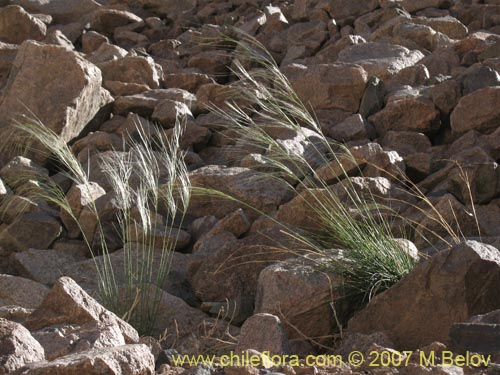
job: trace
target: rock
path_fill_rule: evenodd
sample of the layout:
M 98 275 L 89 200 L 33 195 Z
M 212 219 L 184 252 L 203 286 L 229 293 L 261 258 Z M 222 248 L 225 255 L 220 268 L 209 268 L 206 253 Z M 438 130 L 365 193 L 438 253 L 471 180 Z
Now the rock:
M 259 313 L 246 320 L 242 327 L 235 352 L 241 352 L 249 349 L 253 349 L 262 352 L 268 351 L 274 354 L 288 354 L 289 350 L 287 336 L 278 317 L 270 314 L 263 313 Z
M 43 361 L 45 358 L 43 347 L 36 341 L 27 329 L 20 324 L 0 318 L 0 373 L 3 374 L 11 373 L 29 363 Z
M 328 339 L 332 334 L 336 324 L 331 305 L 334 298 L 334 291 L 337 285 L 341 282 L 339 278 L 325 272 L 318 271 L 315 267 L 316 262 L 321 260 L 316 259 L 312 261 L 297 258 L 270 265 L 261 271 L 258 281 L 255 308 L 255 313 L 266 313 L 275 315 L 283 319 L 283 326 L 292 344 L 296 345 L 298 341 L 304 341 L 306 337 L 314 338 L 315 343 L 322 343 L 328 346 Z M 343 320 L 341 308 L 336 312 L 339 320 Z
M 367 118 L 382 109 L 384 105 L 385 94 L 386 92 L 384 83 L 379 78 L 375 77 L 370 77 L 367 83 L 366 88 L 361 101 L 359 109 L 359 113 L 364 117 Z
M 49 173 L 47 169 L 41 167 L 30 159 L 20 156 L 16 156 L 3 167 L 0 171 L 0 176 L 13 190 L 19 187 L 29 179 L 37 180 L 48 177 Z
M 197 91 L 199 87 L 205 84 L 214 83 L 216 82 L 212 78 L 205 74 L 194 72 L 176 72 L 174 73 L 164 74 L 163 79 L 164 84 L 166 88 L 178 88 L 186 90 L 193 93 Z
M 28 39 L 37 40 L 41 40 L 45 37 L 47 30 L 46 25 L 39 19 L 26 12 L 22 7 L 15 5 L 11 5 L 0 9 L 0 39 L 4 42 L 8 43 L 19 44 Z
M 4 98 L 0 106 L 0 120 L 3 124 L 4 130 L 17 120 L 24 121 L 20 115 L 25 115 L 29 118 L 34 115 L 47 127 L 60 135 L 64 141 L 69 141 L 78 136 L 85 126 L 110 99 L 109 93 L 101 88 L 101 73 L 97 67 L 89 63 L 74 52 L 70 52 L 62 47 L 51 45 L 45 45 L 31 41 L 26 41 L 21 46 L 14 62 L 14 66 L 4 93 Z M 45 95 L 38 95 L 42 90 Z
M 30 249 L 27 251 L 14 253 L 11 258 L 12 266 L 20 276 L 25 277 L 43 284 L 49 285 L 53 285 L 61 275 L 62 267 L 87 259 L 82 255 L 74 252 L 53 250 L 40 250 Z
M 401 46 L 375 42 L 366 43 L 356 44 L 348 47 L 339 53 L 338 62 L 352 63 L 360 65 L 365 69 L 369 76 L 375 76 L 383 80 L 388 79 L 402 69 L 414 65 L 425 56 L 420 51 L 416 50 L 412 51 L 406 48 Z
M 26 319 L 35 309 L 29 309 L 18 306 L 12 305 L 5 306 L 0 306 L 0 318 L 1 318 L 22 324 Z
M 249 206 L 263 212 L 270 212 L 276 210 L 278 206 L 291 197 L 285 183 L 270 177 L 263 173 L 258 172 L 245 168 L 233 167 L 231 168 L 219 166 L 212 165 L 200 168 L 190 173 L 189 177 L 192 185 L 198 187 L 215 190 L 223 193 L 242 201 L 241 204 L 236 201 L 230 200 L 215 196 L 206 193 L 201 196 L 197 195 L 192 196 L 190 201 L 189 212 L 198 217 L 210 214 L 219 217 L 224 216 L 242 207 Z M 255 217 L 255 212 L 249 212 L 249 216 Z M 266 189 L 261 188 L 266 185 Z
M 128 56 L 122 58 L 101 63 L 98 65 L 102 72 L 103 80 L 116 81 L 129 83 L 144 84 L 153 89 L 159 88 L 159 82 L 162 76 L 161 67 L 155 64 L 154 60 L 150 57 L 132 56 Z
M 73 22 L 80 22 L 84 23 L 84 19 L 88 19 L 89 14 L 101 6 L 99 3 L 93 0 L 14 0 L 10 3 L 21 6 L 29 12 L 34 13 L 38 13 L 50 15 L 52 16 L 54 23 L 67 24 Z
M 137 22 L 141 22 L 143 20 L 141 18 L 130 12 L 122 10 L 100 8 L 92 13 L 90 24 L 90 28 L 98 32 L 101 32 L 112 36 L 116 28 Z
M 45 286 L 37 282 L 27 279 L 15 276 L 7 275 L 0 275 L 0 306 L 6 306 L 13 305 L 25 308 L 37 308 L 50 290 Z
M 31 248 L 44 249 L 48 249 L 51 244 L 62 234 L 62 228 L 58 220 L 47 214 L 43 213 L 27 213 L 20 216 L 0 232 L 0 245 L 12 251 L 24 251 Z M 33 236 L 33 232 L 38 235 Z
M 340 109 L 353 112 L 358 111 L 360 101 L 365 89 L 368 77 L 365 71 L 359 66 L 352 64 L 326 64 L 312 65 L 307 67 L 295 64 L 284 67 L 284 71 L 299 96 L 305 103 L 309 103 L 314 109 Z
M 80 287 L 70 277 L 61 277 L 54 285 L 49 294 L 45 297 L 40 305 L 26 321 L 25 326 L 32 331 L 60 324 L 83 324 L 92 322 L 96 323 L 100 322 L 105 324 L 118 325 L 126 343 L 136 343 L 139 339 L 137 331 L 127 323 L 119 318 L 113 313 L 107 310 L 98 303 Z
M 412 20 L 413 22 L 429 26 L 435 30 L 442 33 L 446 35 L 452 39 L 462 39 L 466 37 L 468 33 L 468 28 L 462 23 L 457 19 L 451 16 L 444 16 L 442 17 L 434 17 L 430 18 L 424 17 L 417 17 Z
M 335 352 L 343 356 L 348 356 L 351 352 L 355 351 L 359 351 L 363 353 L 368 353 L 373 344 L 376 344 L 388 348 L 392 348 L 394 345 L 390 339 L 382 332 L 376 332 L 368 335 L 357 333 L 351 333 L 347 332 L 344 337 L 339 347 L 335 347 Z
M 213 236 L 226 231 L 232 233 L 234 236 L 239 237 L 249 230 L 250 226 L 250 222 L 244 210 L 243 209 L 239 209 L 227 215 L 215 224 L 204 236 L 205 237 Z
M 395 96 L 387 103 L 384 109 L 369 117 L 369 121 L 373 124 L 379 136 L 384 136 L 389 130 L 400 131 L 413 131 L 426 134 L 436 132 L 440 126 L 439 112 L 432 101 L 424 97 L 417 97 L 409 95 L 407 96 L 403 95 L 399 97 Z
M 433 51 L 440 46 L 439 34 L 429 26 L 418 24 L 411 22 L 402 22 L 394 26 L 393 30 L 393 34 L 396 35 L 395 42 L 399 44 L 408 44 L 408 41 L 424 50 Z
M 409 12 L 414 12 L 428 8 L 444 8 L 445 4 L 449 3 L 448 0 L 403 0 L 401 5 Z
M 396 348 L 416 349 L 434 341 L 448 342 L 448 334 L 453 323 L 461 322 L 475 315 L 498 309 L 500 305 L 497 289 L 492 286 L 500 282 L 500 251 L 494 247 L 473 241 L 466 241 L 447 250 L 442 251 L 418 266 L 405 278 L 391 288 L 373 298 L 367 307 L 355 315 L 349 322 L 348 328 L 350 332 L 368 333 L 382 331 L 396 344 Z
M 218 81 L 224 81 L 226 77 L 229 72 L 228 68 L 231 64 L 231 56 L 227 52 L 219 50 L 215 50 L 211 51 L 203 51 L 198 53 L 191 56 L 187 62 L 187 67 L 196 69 L 207 75 L 212 76 Z
M 174 128 L 176 121 L 189 120 L 194 120 L 193 116 L 189 108 L 186 104 L 179 102 L 171 100 L 166 99 L 160 101 L 155 107 L 154 111 L 151 116 L 152 120 L 159 122 L 163 127 L 168 128 Z
M 347 142 L 357 140 L 370 139 L 374 137 L 375 130 L 371 124 L 359 114 L 356 114 L 349 117 L 345 120 L 339 124 L 334 126 L 329 129 L 328 134 L 331 138 L 337 141 Z
M 67 231 L 68 238 L 77 238 L 81 233 L 81 227 L 75 220 L 80 221 L 80 216 L 85 207 L 89 207 L 94 204 L 95 206 L 95 201 L 106 194 L 105 190 L 96 183 L 94 182 L 90 182 L 87 184 L 83 184 L 73 185 L 66 195 L 66 197 L 70 212 L 68 212 L 63 208 L 60 209 L 60 217 Z M 89 235 L 89 232 L 84 234 Z
M 421 133 L 404 131 L 388 131 L 380 142 L 381 146 L 382 146 L 386 149 L 397 151 L 397 153 L 403 157 L 416 153 L 421 152 L 425 152 L 432 146 L 431 142 L 428 137 Z
M 461 97 L 461 87 L 460 83 L 454 80 L 447 80 L 443 82 L 436 85 L 431 88 L 430 95 L 436 107 L 444 114 L 448 115 L 454 109 Z
M 469 351 L 477 353 L 496 353 L 500 352 L 500 310 L 495 310 L 484 315 L 480 315 L 472 317 L 465 323 L 457 323 L 453 324 L 450 330 L 450 337 L 453 349 L 460 352 L 465 351 Z
M 45 328 L 32 333 L 35 339 L 41 344 L 44 349 L 46 359 L 50 361 L 60 357 L 93 349 L 100 349 L 125 345 L 125 340 L 119 328 L 116 324 L 90 322 L 80 325 L 63 324 Z
M 358 17 L 362 15 L 370 12 L 376 9 L 379 5 L 377 0 L 371 0 L 355 2 L 352 2 L 348 0 L 335 0 L 331 1 L 319 1 L 315 8 L 325 10 L 333 18 L 340 21 L 344 21 L 352 17 Z
M 31 364 L 21 369 L 18 374 L 29 375 L 75 375 L 79 374 L 98 375 L 152 375 L 155 373 L 154 368 L 154 357 L 147 346 L 143 344 L 134 344 L 102 349 L 91 350 L 62 357 L 50 362 L 40 362 Z
M 483 89 L 477 90 L 461 98 L 451 115 L 451 127 L 454 132 L 462 134 L 470 130 L 476 130 L 483 133 L 490 133 L 498 127 L 498 121 L 500 117 L 500 107 L 496 104 L 500 97 L 500 87 L 488 87 Z
M 458 78 L 462 85 L 462 93 L 464 96 L 469 94 L 477 90 L 492 86 L 500 86 L 500 75 L 494 70 L 489 67 L 481 65 L 473 65 L 460 75 Z
M 91 30 L 83 34 L 81 38 L 82 49 L 85 54 L 90 54 L 97 50 L 103 43 L 109 43 L 109 39 L 105 36 L 95 31 Z
M 224 244 L 192 264 L 192 275 L 189 275 L 189 280 L 196 294 L 202 301 L 217 302 L 228 301 L 239 305 L 240 315 L 248 317 L 252 312 L 259 274 L 267 266 L 281 260 L 300 254 L 304 251 L 304 244 L 300 243 L 282 231 L 279 227 L 265 229 L 236 241 L 232 241 Z
M 115 45 L 111 44 L 107 42 L 102 42 L 96 50 L 91 53 L 90 56 L 87 56 L 87 60 L 95 64 L 99 64 L 113 60 L 124 58 L 127 54 L 127 50 Z

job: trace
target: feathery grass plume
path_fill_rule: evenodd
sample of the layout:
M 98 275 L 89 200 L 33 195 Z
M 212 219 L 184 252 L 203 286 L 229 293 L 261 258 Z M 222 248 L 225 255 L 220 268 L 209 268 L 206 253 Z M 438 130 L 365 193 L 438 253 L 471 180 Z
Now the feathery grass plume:
M 267 167 L 264 173 L 286 182 L 289 187 L 311 212 L 311 216 L 316 218 L 317 230 L 304 233 L 304 228 L 295 228 L 270 216 L 270 218 L 292 237 L 300 239 L 306 246 L 330 260 L 320 266 L 334 271 L 343 276 L 344 282 L 341 299 L 349 302 L 354 309 L 361 307 L 375 294 L 388 288 L 410 272 L 418 262 L 396 242 L 391 232 L 391 215 L 395 215 L 390 208 L 379 203 L 380 199 L 371 191 L 360 193 L 345 167 L 347 161 L 359 165 L 345 146 L 329 139 L 323 134 L 320 126 L 311 111 L 300 99 L 265 47 L 252 37 L 239 30 L 234 30 L 227 40 L 235 46 L 232 73 L 239 80 L 232 85 L 240 88 L 233 101 L 227 102 L 222 106 L 211 106 L 210 111 L 220 117 L 225 127 L 236 131 L 239 143 L 256 150 Z M 308 150 L 297 150 L 289 147 L 275 135 L 276 130 L 287 131 L 308 141 Z M 336 184 L 334 189 L 331 181 L 321 177 L 317 172 L 319 166 L 330 168 Z M 211 193 L 223 195 L 220 191 Z M 333 248 L 341 248 L 334 252 Z
M 172 226 L 174 222 L 182 222 L 189 202 L 190 184 L 180 142 L 185 124 L 177 120 L 169 139 L 158 128 L 155 134 L 147 134 L 138 123 L 134 137 L 129 136 L 127 142 L 127 152 L 114 152 L 100 157 L 100 166 L 112 189 L 106 193 L 114 198 L 116 209 L 116 226 L 124 245 L 124 270 L 119 270 L 113 265 L 100 212 L 95 201 L 91 201 L 86 208 L 95 216 L 97 228 L 93 238 L 88 237 L 67 199 L 64 191 L 49 177 L 38 183 L 38 188 L 25 193 L 51 203 L 68 213 L 78 226 L 85 242 L 95 262 L 97 273 L 100 299 L 106 307 L 129 321 L 142 334 L 150 334 L 154 328 L 163 286 L 170 268 L 173 252 L 177 244 L 179 231 Z M 69 147 L 59 136 L 39 122 L 34 121 L 24 124 L 18 124 L 16 128 L 43 146 L 61 167 L 61 172 L 75 184 L 80 186 L 83 194 L 91 192 L 92 182 L 88 172 L 78 160 Z M 124 273 L 126 285 L 121 285 L 117 280 L 119 271 Z

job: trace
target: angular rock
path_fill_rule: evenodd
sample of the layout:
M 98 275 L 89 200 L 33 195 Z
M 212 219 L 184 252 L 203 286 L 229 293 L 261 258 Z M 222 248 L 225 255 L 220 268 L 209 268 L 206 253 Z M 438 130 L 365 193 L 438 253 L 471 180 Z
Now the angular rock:
M 0 177 L 14 190 L 29 179 L 37 180 L 48 177 L 48 170 L 38 165 L 30 159 L 20 156 L 16 156 L 3 167 L 0 171 Z
M 386 149 L 397 151 L 399 155 L 404 157 L 415 153 L 427 151 L 432 145 L 428 137 L 421 133 L 404 131 L 388 131 L 380 142 L 381 146 L 382 146 Z
M 155 107 L 154 111 L 151 116 L 154 121 L 158 121 L 163 127 L 168 128 L 174 128 L 176 121 L 180 121 L 184 120 L 193 119 L 193 116 L 189 108 L 186 104 L 179 102 L 171 100 L 166 99 L 160 101 Z
M 253 349 L 262 352 L 268 351 L 273 354 L 288 354 L 289 350 L 289 345 L 287 336 L 278 317 L 274 315 L 265 313 L 259 313 L 246 320 L 242 327 L 237 345 L 235 351 L 239 353 L 246 350 Z
M 63 324 L 42 329 L 31 333 L 35 339 L 41 344 L 44 349 L 46 359 L 50 361 L 60 357 L 75 353 L 84 352 L 88 350 L 121 346 L 126 344 L 118 325 L 98 322 L 91 322 L 80 325 Z
M 447 80 L 432 87 L 430 93 L 431 98 L 438 109 L 444 114 L 448 115 L 454 109 L 461 97 L 461 87 L 460 83 L 454 80 Z
M 36 341 L 27 329 L 20 324 L 0 318 L 0 374 L 6 374 L 11 373 L 29 363 L 43 361 L 45 358 L 43 347 Z
M 459 80 L 462 84 L 462 93 L 464 96 L 469 94 L 477 90 L 492 86 L 500 86 L 500 74 L 491 68 L 486 66 L 480 65 L 473 65 L 458 77 Z
M 21 6 L 29 12 L 51 15 L 53 18 L 54 23 L 68 24 L 72 22 L 81 22 L 88 18 L 89 14 L 101 6 L 99 3 L 93 0 L 14 0 L 10 2 Z
M 163 79 L 164 84 L 166 88 L 178 88 L 186 90 L 195 93 L 201 85 L 212 83 L 215 83 L 214 79 L 205 74 L 193 72 L 173 72 L 175 73 L 164 74 Z
M 483 315 L 474 316 L 464 323 L 454 323 L 450 330 L 450 337 L 454 351 L 470 351 L 476 353 L 496 353 L 500 352 L 500 310 L 496 310 Z
M 155 63 L 153 59 L 149 57 L 133 56 L 128 56 L 123 58 L 101 63 L 98 65 L 102 72 L 103 80 L 116 81 L 129 83 L 144 84 L 153 89 L 159 88 L 159 80 L 161 79 L 162 73 L 161 68 L 157 65 Z
M 338 62 L 352 63 L 360 65 L 365 69 L 369 76 L 376 76 L 383 80 L 387 79 L 398 72 L 402 69 L 416 64 L 420 60 L 425 56 L 419 50 L 410 50 L 401 46 L 375 42 L 370 42 L 352 45 L 339 53 Z
M 193 186 L 216 190 L 242 201 L 242 205 L 238 202 L 207 194 L 193 196 L 190 201 L 189 212 L 199 217 L 210 214 L 219 217 L 225 216 L 241 207 L 248 205 L 262 212 L 270 212 L 276 209 L 281 204 L 292 197 L 290 192 L 287 188 L 285 183 L 269 177 L 268 175 L 245 168 L 234 167 L 230 168 L 226 167 L 211 165 L 199 169 L 190 173 L 190 181 Z M 250 216 L 254 217 L 255 213 L 249 212 Z M 265 185 L 265 189 L 261 188 Z
M 347 0 L 334 0 L 332 1 L 319 1 L 318 5 L 316 5 L 316 9 L 321 9 L 326 11 L 333 18 L 340 21 L 345 20 L 351 17 L 358 17 L 362 15 L 370 12 L 377 8 L 379 4 L 377 0 L 373 0 L 359 1 L 354 2 Z
M 203 301 L 217 302 L 223 302 L 227 300 L 240 306 L 240 315 L 248 317 L 252 312 L 259 274 L 265 267 L 276 262 L 289 258 L 291 254 L 296 255 L 304 251 L 304 245 L 283 232 L 280 227 L 266 229 L 238 240 L 229 242 L 217 248 L 212 252 L 202 258 L 197 262 L 193 262 L 192 268 L 193 272 L 189 279 L 197 296 Z
M 336 323 L 331 306 L 334 290 L 341 281 L 338 277 L 315 269 L 315 264 L 302 258 L 296 258 L 268 266 L 260 272 L 257 289 L 255 312 L 273 314 L 283 319 L 283 326 L 290 340 L 297 341 L 304 341 L 306 337 L 316 338 L 315 341 L 327 345 L 328 339 L 323 339 L 332 335 Z M 341 312 L 339 308 L 337 318 L 342 320 Z
M 141 18 L 130 12 L 122 10 L 108 9 L 100 8 L 92 13 L 92 18 L 90 22 L 90 28 L 98 32 L 102 32 L 112 36 L 116 28 L 137 22 L 141 22 L 143 20 Z
M 0 11 L 0 39 L 4 42 L 16 44 L 20 44 L 27 39 L 38 40 L 42 40 L 45 36 L 47 31 L 47 27 L 40 19 L 29 14 L 21 7 L 16 5 L 13 5 L 2 8 Z
M 85 207 L 94 204 L 96 200 L 106 194 L 105 190 L 96 183 L 91 181 L 89 184 L 85 184 L 73 185 L 66 195 L 66 198 L 71 211 L 71 216 L 65 209 L 61 208 L 60 213 L 61 220 L 66 228 L 68 237 L 71 238 L 77 238 L 81 233 L 81 229 L 77 222 L 75 222 L 75 217 L 79 222 L 80 216 Z
M 500 116 L 500 108 L 497 104 L 500 99 L 500 87 L 488 87 L 473 92 L 461 98 L 451 115 L 451 127 L 454 132 L 461 134 L 471 130 L 476 130 L 480 132 L 488 134 L 497 129 Z
M 423 24 L 432 27 L 433 29 L 446 35 L 452 39 L 462 39 L 466 37 L 468 33 L 468 28 L 461 22 L 457 19 L 451 16 L 445 16 L 443 17 L 435 17 L 431 18 L 423 17 L 418 17 L 413 19 L 413 22 Z
M 373 138 L 375 132 L 373 126 L 365 119 L 359 114 L 356 114 L 349 117 L 345 120 L 339 124 L 334 126 L 329 129 L 328 134 L 331 138 L 338 141 L 347 142 L 357 140 L 369 139 Z
M 436 132 L 440 126 L 440 121 L 439 112 L 432 101 L 423 97 L 405 96 L 401 96 L 389 101 L 383 110 L 369 117 L 369 121 L 373 124 L 379 136 L 384 136 L 387 132 L 392 130 L 397 131 L 413 131 L 426 134 Z
M 103 43 L 109 43 L 109 39 L 105 36 L 95 31 L 88 31 L 82 35 L 81 41 L 82 45 L 82 49 L 85 54 L 90 54 L 97 50 Z
M 12 266 L 20 276 L 25 277 L 43 284 L 49 285 L 53 285 L 61 275 L 63 267 L 86 259 L 83 255 L 68 251 L 50 250 L 40 250 L 30 249 L 27 251 L 15 253 L 11 257 Z
M 87 60 L 94 64 L 98 64 L 107 62 L 112 60 L 124 58 L 128 54 L 127 50 L 115 45 L 111 44 L 108 42 L 102 42 L 96 50 L 91 53 L 90 56 L 87 56 Z
M 64 141 L 69 141 L 79 135 L 85 126 L 110 99 L 109 93 L 101 88 L 102 79 L 100 70 L 75 53 L 58 46 L 46 45 L 31 41 L 26 41 L 21 46 L 14 62 L 14 66 L 4 93 L 4 98 L 0 106 L 0 120 L 5 128 L 11 126 L 16 119 L 23 121 L 21 116 L 25 115 L 29 118 L 34 115 L 48 128 L 59 134 Z M 38 95 L 41 91 L 45 95 Z
M 358 65 L 350 64 L 326 64 L 312 65 L 307 67 L 302 65 L 293 64 L 284 68 L 284 73 L 286 74 L 295 90 L 304 103 L 310 104 L 314 109 L 341 109 L 347 111 L 354 112 L 358 111 L 360 101 L 365 89 L 368 77 L 364 69 Z
M 27 279 L 15 276 L 7 275 L 0 275 L 0 306 L 6 306 L 13 305 L 25 308 L 37 308 L 50 290 L 47 287 L 37 282 Z
M 100 322 L 106 324 L 117 324 L 124 338 L 126 343 L 136 343 L 139 339 L 137 331 L 131 326 L 103 307 L 89 295 L 69 277 L 61 277 L 54 285 L 50 292 L 44 299 L 40 305 L 26 321 L 25 326 L 32 331 L 60 324 L 83 324 L 93 322 L 95 323 Z
M 448 3 L 449 3 L 448 0 L 403 0 L 402 2 L 402 6 L 409 12 L 416 12 L 416 11 L 428 8 L 441 8 Z
M 20 216 L 0 232 L 0 246 L 7 248 L 11 251 L 24 251 L 31 248 L 44 249 L 48 249 L 51 244 L 62 234 L 62 228 L 58 220 L 48 214 L 42 213 L 28 213 Z M 36 236 L 32 235 L 36 232 Z
M 492 311 L 500 307 L 499 289 L 495 287 L 500 281 L 500 251 L 492 246 L 473 241 L 466 241 L 447 250 L 442 251 L 418 266 L 405 278 L 391 288 L 373 298 L 367 307 L 355 315 L 349 322 L 348 331 L 361 333 L 384 332 L 396 344 L 396 348 L 404 348 L 415 349 L 424 346 L 434 341 L 447 342 L 450 329 L 453 323 L 462 322 L 475 315 Z
M 19 372 L 20 375 L 77 375 L 83 374 L 90 375 L 151 375 L 155 374 L 154 357 L 147 346 L 143 344 L 134 344 L 102 349 L 97 349 L 65 356 L 50 362 L 42 362 L 31 364 L 23 368 Z

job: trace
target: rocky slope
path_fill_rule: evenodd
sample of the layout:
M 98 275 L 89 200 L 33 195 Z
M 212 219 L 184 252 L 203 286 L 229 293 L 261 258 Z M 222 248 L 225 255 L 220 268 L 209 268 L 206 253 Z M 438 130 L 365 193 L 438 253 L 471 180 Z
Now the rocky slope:
M 234 349 L 306 354 L 332 351 L 346 355 L 351 351 L 416 350 L 494 353 L 500 363 L 500 170 L 497 163 L 500 158 L 500 2 L 495 0 L 299 0 L 284 1 L 198 0 L 13 0 L 0 2 L 0 130 L 3 144 L 0 165 L 0 374 L 153 374 L 155 370 L 165 374 L 210 374 L 220 370 L 201 367 L 186 369 L 173 366 L 171 347 L 182 353 L 217 352 Z M 309 260 L 290 256 L 301 247 L 263 216 L 236 202 L 193 197 L 185 225 L 181 228 L 171 270 L 162 291 L 155 335 L 166 332 L 161 343 L 140 337 L 134 328 L 96 302 L 97 269 L 72 218 L 49 203 L 30 200 L 25 193 L 34 181 L 19 183 L 19 175 L 29 173 L 49 177 L 63 188 L 88 237 L 94 237 L 96 222 L 87 205 L 95 201 L 109 228 L 110 259 L 116 270 L 123 269 L 124 245 L 113 229 L 113 197 L 99 161 L 106 155 L 125 151 L 122 139 L 139 123 L 155 122 L 167 136 L 180 116 L 186 120 L 182 142 L 192 184 L 221 190 L 288 225 L 304 228 L 314 224 L 307 207 L 284 187 L 284 181 L 260 179 L 259 153 L 242 148 L 232 129 L 224 129 L 207 106 L 232 100 L 230 88 L 235 86 L 233 50 L 201 43 L 234 25 L 253 36 L 269 50 L 303 102 L 313 108 L 325 136 L 348 145 L 363 172 L 356 182 L 361 189 L 374 189 L 385 198 L 397 194 L 399 214 L 434 232 L 428 244 L 416 235 L 412 238 L 423 259 L 413 272 L 395 286 L 375 298 L 350 320 L 340 340 L 334 332 L 333 287 L 341 284 L 338 275 L 318 271 Z M 8 137 L 17 122 L 36 118 L 67 142 L 90 174 L 94 184 L 90 196 L 63 176 L 44 153 L 20 153 L 27 140 Z M 390 368 L 326 367 L 313 372 L 344 374 L 372 373 L 432 374 L 493 373 L 495 367 L 424 366 L 413 358 L 407 366 Z M 409 187 L 379 170 L 403 171 L 433 204 L 434 209 L 400 191 Z M 275 137 L 295 150 L 311 147 L 311 138 L 279 131 Z M 443 240 L 451 233 L 435 220 L 442 217 L 464 242 L 449 246 Z M 276 366 L 270 370 L 290 375 L 306 374 L 304 367 Z M 257 369 L 226 367 L 226 375 L 259 374 Z M 287 253 L 274 246 L 286 243 Z M 333 184 L 336 176 L 322 175 Z

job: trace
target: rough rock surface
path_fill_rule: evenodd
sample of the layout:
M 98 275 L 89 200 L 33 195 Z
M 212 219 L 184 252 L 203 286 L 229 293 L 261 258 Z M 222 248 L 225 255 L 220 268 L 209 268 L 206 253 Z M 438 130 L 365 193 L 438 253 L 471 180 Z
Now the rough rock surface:
M 95 66 L 73 52 L 68 51 L 62 47 L 51 45 L 46 45 L 32 41 L 26 41 L 21 46 L 15 60 L 0 107 L 0 120 L 4 129 L 6 125 L 11 127 L 14 120 L 23 120 L 18 116 L 23 115 L 30 119 L 34 116 L 50 129 L 61 135 L 63 140 L 69 141 L 79 135 L 85 126 L 110 99 L 108 92 L 101 88 L 102 78 L 100 70 Z M 38 94 L 44 91 L 44 95 Z
M 367 307 L 355 315 L 349 322 L 348 329 L 352 332 L 369 333 L 382 331 L 399 347 L 416 348 L 422 347 L 434 341 L 447 342 L 450 329 L 453 323 L 465 321 L 475 315 L 489 312 L 499 308 L 498 289 L 493 286 L 498 285 L 500 276 L 500 251 L 494 247 L 473 241 L 467 241 L 450 249 L 441 252 L 419 266 L 407 277 L 391 289 L 375 297 Z
M 11 373 L 29 363 L 43 361 L 45 358 L 43 347 L 33 338 L 29 331 L 20 324 L 1 318 L 0 319 L 0 373 L 4 374 Z

